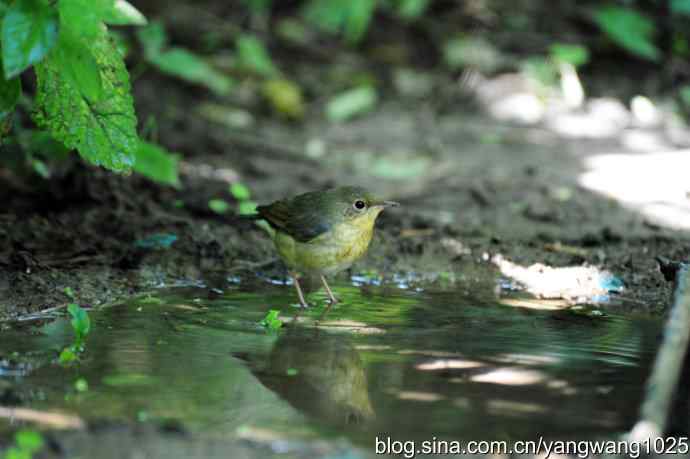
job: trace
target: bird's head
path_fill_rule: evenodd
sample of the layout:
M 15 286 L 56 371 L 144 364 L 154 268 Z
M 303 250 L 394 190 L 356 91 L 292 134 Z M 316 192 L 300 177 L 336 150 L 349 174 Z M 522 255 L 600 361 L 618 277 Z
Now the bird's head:
M 347 186 L 329 190 L 324 193 L 324 204 L 328 209 L 325 213 L 332 216 L 333 218 L 342 219 L 346 222 L 350 222 L 366 228 L 373 226 L 374 223 L 381 211 L 388 207 L 399 206 L 397 202 L 389 201 L 381 199 L 362 187 Z

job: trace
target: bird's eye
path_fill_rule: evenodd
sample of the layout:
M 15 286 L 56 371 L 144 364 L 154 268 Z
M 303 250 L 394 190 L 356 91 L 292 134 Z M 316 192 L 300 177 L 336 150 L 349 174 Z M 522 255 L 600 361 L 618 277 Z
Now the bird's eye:
M 356 200 L 353 205 L 356 210 L 362 210 L 366 207 L 366 203 L 362 200 Z

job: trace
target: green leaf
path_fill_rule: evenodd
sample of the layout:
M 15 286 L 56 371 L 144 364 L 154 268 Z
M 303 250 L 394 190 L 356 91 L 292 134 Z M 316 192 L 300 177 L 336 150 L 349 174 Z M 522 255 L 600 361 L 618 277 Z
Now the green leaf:
M 147 24 L 147 20 L 143 14 L 126 0 L 115 0 L 115 1 L 111 9 L 107 11 L 103 19 L 105 23 L 116 25 L 131 25 L 142 26 Z
M 51 162 L 57 163 L 67 161 L 72 151 L 68 149 L 60 142 L 55 140 L 50 133 L 37 129 L 22 129 L 18 137 L 21 147 L 28 153 L 34 156 L 39 156 Z
M 75 381 L 74 386 L 76 391 L 79 392 L 84 392 L 88 391 L 89 387 L 88 382 L 85 378 L 79 378 Z
M 224 200 L 220 199 L 211 199 L 208 203 L 209 208 L 214 212 L 221 215 L 226 213 L 230 210 L 230 206 L 228 202 Z
M 323 29 L 334 33 L 338 32 L 346 20 L 348 13 L 348 4 L 349 0 L 312 0 L 307 3 L 303 13 L 306 19 L 317 26 Z
M 239 215 L 252 215 L 256 214 L 257 203 L 252 201 L 241 201 L 238 205 L 238 209 L 237 211 Z
M 690 15 L 690 0 L 671 0 L 670 5 L 670 9 L 672 13 L 682 14 L 686 15 Z
M 278 72 L 271 59 L 266 49 L 261 41 L 253 35 L 240 35 L 236 41 L 236 47 L 240 64 L 245 67 L 252 70 L 261 75 L 269 77 L 275 76 Z
M 429 6 L 429 0 L 400 0 L 398 7 L 398 14 L 402 17 L 409 20 L 414 19 L 421 17 Z
M 236 199 L 240 201 L 248 200 L 251 196 L 251 192 L 247 186 L 238 182 L 236 182 L 231 185 L 229 190 L 232 195 Z
M 247 6 L 251 13 L 256 14 L 264 14 L 269 11 L 271 6 L 272 0 L 243 0 L 243 3 Z
M 262 86 L 262 95 L 268 100 L 275 112 L 293 119 L 301 119 L 304 115 L 305 108 L 301 88 L 295 83 L 289 80 L 281 78 L 267 80 Z
M 70 364 L 74 362 L 78 359 L 77 353 L 75 351 L 72 347 L 68 347 L 63 349 L 59 356 L 59 364 L 64 365 Z
M 224 95 L 229 92 L 233 84 L 232 80 L 209 65 L 205 60 L 185 49 L 179 48 L 172 48 L 164 52 L 150 57 L 150 61 L 160 70 L 164 72 L 190 82 L 203 85 L 220 95 Z
M 366 32 L 374 12 L 376 5 L 376 0 L 350 0 L 350 8 L 346 23 L 345 22 L 344 33 L 345 39 L 351 43 L 355 43 L 359 42 Z
M 346 40 L 352 43 L 356 43 L 363 37 L 367 30 L 376 6 L 376 0 L 311 0 L 305 8 L 304 13 L 305 18 L 319 27 L 332 32 L 342 31 Z
M 57 10 L 53 8 L 44 0 L 15 0 L 8 9 L 2 22 L 1 36 L 3 65 L 5 78 L 10 79 L 19 74 L 31 65 L 41 61 L 55 44 L 58 37 L 58 15 Z
M 62 142 L 69 148 L 76 148 L 82 157 L 94 164 L 116 171 L 127 171 L 132 167 L 139 142 L 136 132 L 136 117 L 130 92 L 129 77 L 121 57 L 104 32 L 97 39 L 89 43 L 89 48 L 99 67 L 102 85 L 103 97 L 96 103 L 85 98 L 79 90 L 75 89 L 61 66 L 61 62 L 53 56 L 36 66 L 37 84 L 35 120 L 39 126 L 49 131 L 54 138 Z
M 550 52 L 552 59 L 558 63 L 567 63 L 573 65 L 575 68 L 585 64 L 589 61 L 589 50 L 585 47 L 581 45 L 575 45 L 560 43 L 555 43 L 550 48 Z
M 620 7 L 610 6 L 600 8 L 594 11 L 593 18 L 596 24 L 607 34 L 609 38 L 628 51 L 640 57 L 653 61 L 658 61 L 660 57 L 660 52 L 653 42 L 652 39 L 656 30 L 654 22 L 640 13 L 631 9 Z
M 69 28 L 77 35 L 86 39 L 90 40 L 98 38 L 101 34 L 103 30 L 103 26 L 102 22 L 104 18 L 113 8 L 114 0 L 60 0 L 58 4 L 60 16 L 61 26 Z
M 99 66 L 84 40 L 73 33 L 71 29 L 64 27 L 61 32 L 57 48 L 55 49 L 53 58 L 58 66 L 63 70 L 63 74 L 67 82 L 72 85 L 73 89 L 80 91 L 82 95 L 91 102 L 96 102 L 102 98 L 103 94 L 103 90 Z
M 34 158 L 30 160 L 32 168 L 36 174 L 45 179 L 50 178 L 51 174 L 45 162 L 38 159 Z
M 72 317 L 71 324 L 76 336 L 76 341 L 80 344 L 90 331 L 91 327 L 90 319 L 87 312 L 76 303 L 72 303 L 68 305 L 68 311 Z
M 277 330 L 281 328 L 283 324 L 279 318 L 280 310 L 270 310 L 266 315 L 260 322 L 260 325 L 269 329 L 270 330 Z
M 342 93 L 329 101 L 326 110 L 328 119 L 337 122 L 344 121 L 358 115 L 370 111 L 376 105 L 378 98 L 376 90 L 370 86 L 362 86 Z
M 44 441 L 42 436 L 39 432 L 28 430 L 21 430 L 15 434 L 15 441 L 17 446 L 21 449 L 30 453 L 35 453 L 42 449 L 44 445 Z
M 175 187 L 179 187 L 180 183 L 178 173 L 178 157 L 158 145 L 152 143 L 141 141 L 136 152 L 136 157 L 133 170 L 157 182 Z
M 10 447 L 5 451 L 4 459 L 32 459 L 31 454 L 17 447 Z
M 137 37 L 142 45 L 145 56 L 149 61 L 161 53 L 163 48 L 166 44 L 168 39 L 163 25 L 159 21 L 154 21 L 147 26 L 137 30 Z
M 15 77 L 7 80 L 4 75 L 0 74 L 0 122 L 1 122 L 11 116 L 18 101 L 21 94 L 21 83 L 19 78 Z M 0 57 L 0 65 L 2 64 L 2 60 Z

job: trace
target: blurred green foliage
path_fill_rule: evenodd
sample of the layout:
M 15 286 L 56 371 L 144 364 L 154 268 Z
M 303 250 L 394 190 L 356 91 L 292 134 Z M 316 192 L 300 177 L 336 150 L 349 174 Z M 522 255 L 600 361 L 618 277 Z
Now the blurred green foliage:
M 593 18 L 595 22 L 606 34 L 612 40 L 623 48 L 641 58 L 657 61 L 660 57 L 660 51 L 655 45 L 653 40 L 656 29 L 654 22 L 640 12 L 629 8 L 614 6 L 607 6 L 596 9 L 593 13 Z
M 301 119 L 304 115 L 305 111 L 305 107 L 301 88 L 295 83 L 289 80 L 281 78 L 266 80 L 262 87 L 262 95 L 269 103 L 275 112 L 291 119 Z
M 41 433 L 33 430 L 19 430 L 14 436 L 14 444 L 5 450 L 4 459 L 29 459 L 33 458 L 35 454 L 39 452 L 43 449 L 45 442 Z
M 136 161 L 134 165 L 134 170 L 142 175 L 160 183 L 167 184 L 177 188 L 180 184 L 178 173 L 178 163 L 179 159 L 177 155 L 169 153 L 158 145 L 152 143 L 141 141 L 136 152 Z
M 442 51 L 445 64 L 452 70 L 457 70 L 470 67 L 486 73 L 492 73 L 501 66 L 504 58 L 493 45 L 484 38 L 480 37 L 458 36 L 448 40 L 444 43 Z
M 569 64 L 575 67 L 578 67 L 588 63 L 590 58 L 589 50 L 584 46 L 575 44 L 555 43 L 549 47 L 549 53 L 551 58 L 556 64 L 565 63 Z
M 168 39 L 163 25 L 158 22 L 154 22 L 139 30 L 137 35 L 142 45 L 146 60 L 161 71 L 189 82 L 202 85 L 221 96 L 227 94 L 233 86 L 233 82 L 231 78 L 218 71 L 200 56 L 184 48 L 176 47 L 165 49 Z
M 247 34 L 242 34 L 236 40 L 237 57 L 240 65 L 247 69 L 266 77 L 273 77 L 277 75 L 278 71 L 270 57 L 264 45 L 256 36 Z
M 347 42 L 352 43 L 356 43 L 362 39 L 368 28 L 377 4 L 377 0 L 312 0 L 306 3 L 303 14 L 305 19 L 324 30 L 334 33 L 341 33 Z
M 423 15 L 430 3 L 430 0 L 399 0 L 398 5 L 398 11 L 400 16 L 407 19 L 415 19 Z
M 337 95 L 328 102 L 326 109 L 326 113 L 329 120 L 336 122 L 345 121 L 357 115 L 371 110 L 375 105 L 378 99 L 377 91 L 372 85 L 363 85 L 358 87 L 351 89 Z
M 87 392 L 89 388 L 88 381 L 84 378 L 79 378 L 74 382 L 74 387 L 77 392 Z

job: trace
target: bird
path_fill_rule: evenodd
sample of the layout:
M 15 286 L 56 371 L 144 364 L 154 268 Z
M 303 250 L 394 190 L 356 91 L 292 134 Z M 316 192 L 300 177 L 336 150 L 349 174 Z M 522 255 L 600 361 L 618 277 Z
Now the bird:
M 293 280 L 301 307 L 308 307 L 299 280 L 299 274 L 319 276 L 328 295 L 331 306 L 338 302 L 325 278 L 350 267 L 352 263 L 365 254 L 372 239 L 376 219 L 385 208 L 399 206 L 397 202 L 382 200 L 364 188 L 356 186 L 345 186 L 330 189 L 309 192 L 276 201 L 268 205 L 258 205 L 256 218 L 265 220 L 268 224 L 270 233 L 279 256 L 288 267 L 288 271 Z

